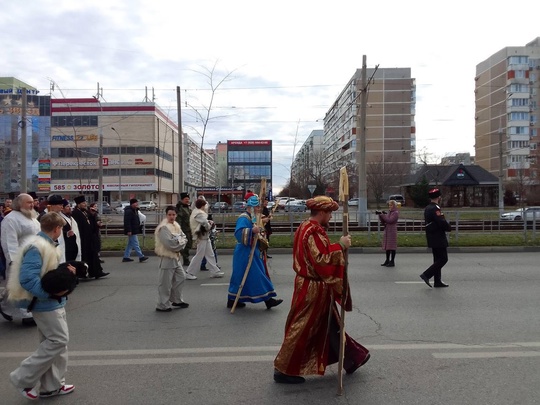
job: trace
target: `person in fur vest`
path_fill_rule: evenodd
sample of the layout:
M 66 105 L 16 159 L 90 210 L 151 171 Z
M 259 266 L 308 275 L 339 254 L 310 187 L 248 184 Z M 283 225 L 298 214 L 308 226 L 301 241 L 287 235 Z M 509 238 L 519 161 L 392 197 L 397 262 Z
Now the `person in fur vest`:
M 196 279 L 195 273 L 200 269 L 201 263 L 204 257 L 206 258 L 206 262 L 213 278 L 219 278 L 224 276 L 224 272 L 221 271 L 217 265 L 209 236 L 210 236 L 210 231 L 214 225 L 213 221 L 208 221 L 207 202 L 204 198 L 200 198 L 195 201 L 195 208 L 192 212 L 190 218 L 190 227 L 194 238 L 197 242 L 197 250 L 188 267 L 186 276 L 188 280 L 192 280 Z
M 160 259 L 159 265 L 158 298 L 156 309 L 159 312 L 170 312 L 173 308 L 186 308 L 190 305 L 183 301 L 183 295 L 182 295 L 185 276 L 184 270 L 180 262 L 181 258 L 181 252 L 187 242 L 187 237 L 182 231 L 178 222 L 176 222 L 176 211 L 174 206 L 170 205 L 165 208 L 166 217 L 158 226 L 155 231 L 155 252 Z
M 16 306 L 26 308 L 33 302 L 32 313 L 39 332 L 40 343 L 36 351 L 27 358 L 21 362 L 20 366 L 10 374 L 11 382 L 25 398 L 36 401 L 40 397 L 47 397 L 68 394 L 74 391 L 75 386 L 66 384 L 64 376 L 67 370 L 69 333 L 65 308 L 67 290 L 58 292 L 56 296 L 52 296 L 44 290 L 41 281 L 42 277 L 48 272 L 57 268 L 59 264 L 59 252 L 56 248 L 57 240 L 62 233 L 62 229 L 65 223 L 64 219 L 57 212 L 50 212 L 43 216 L 40 223 L 41 231 L 35 236 L 29 239 L 28 244 L 22 246 L 12 267 L 12 271 L 8 284 L 8 299 L 15 302 Z M 76 269 L 72 266 L 67 267 L 75 275 Z

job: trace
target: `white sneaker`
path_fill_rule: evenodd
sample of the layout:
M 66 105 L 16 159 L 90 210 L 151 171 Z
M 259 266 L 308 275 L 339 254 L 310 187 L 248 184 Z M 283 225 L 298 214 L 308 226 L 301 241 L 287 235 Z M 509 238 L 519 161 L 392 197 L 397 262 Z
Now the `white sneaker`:
M 38 400 L 39 398 L 37 391 L 33 388 L 30 389 L 26 388 L 27 389 L 23 389 L 19 392 L 21 392 L 22 396 L 30 400 Z
M 56 390 L 49 392 L 44 392 L 39 394 L 40 397 L 43 398 L 51 397 L 55 396 L 64 395 L 68 394 L 74 391 L 75 387 L 74 385 L 64 384 L 62 387 Z
M 186 271 L 186 279 L 189 280 L 196 280 L 197 278 L 197 277 L 190 273 L 187 273 Z
M 224 272 L 220 271 L 215 273 L 214 273 L 210 276 L 213 278 L 222 278 L 224 276 Z

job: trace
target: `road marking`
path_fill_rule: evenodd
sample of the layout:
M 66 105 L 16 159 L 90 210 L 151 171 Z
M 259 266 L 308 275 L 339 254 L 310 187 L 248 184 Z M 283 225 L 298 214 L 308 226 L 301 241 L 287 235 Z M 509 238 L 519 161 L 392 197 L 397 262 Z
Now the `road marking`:
M 433 357 L 440 359 L 467 359 L 490 358 L 508 358 L 531 357 L 540 357 L 540 352 L 534 351 L 516 351 L 514 352 L 480 352 L 458 353 L 432 353 Z
M 153 349 L 117 350 L 89 351 L 69 351 L 70 358 L 75 357 L 106 356 L 137 356 L 150 355 L 154 356 L 181 355 L 188 355 L 229 353 L 248 353 L 253 352 L 257 353 L 266 352 L 277 353 L 281 346 L 249 346 L 245 347 L 223 347 L 189 348 Z M 377 345 L 369 345 L 370 351 L 395 350 L 473 350 L 540 348 L 540 342 L 508 342 L 510 343 L 488 344 L 475 344 L 467 345 L 463 344 L 445 343 L 397 344 Z M 31 352 L 0 352 L 0 358 L 18 358 L 28 356 Z M 511 353 L 521 353 L 517 351 Z M 443 353 L 440 355 L 447 355 Z
M 396 281 L 393 283 L 400 284 L 423 284 L 426 282 L 422 281 Z
M 202 287 L 206 287 L 221 286 L 229 286 L 229 283 L 212 283 L 210 284 L 201 284 Z
M 80 366 L 97 366 L 120 365 L 138 365 L 161 364 L 187 364 L 214 363 L 255 362 L 272 362 L 275 358 L 275 353 L 274 355 L 258 356 L 223 356 L 201 357 L 183 357 L 173 358 L 169 357 L 157 358 L 123 359 L 108 359 L 92 360 L 88 359 L 84 360 L 69 360 L 69 367 Z

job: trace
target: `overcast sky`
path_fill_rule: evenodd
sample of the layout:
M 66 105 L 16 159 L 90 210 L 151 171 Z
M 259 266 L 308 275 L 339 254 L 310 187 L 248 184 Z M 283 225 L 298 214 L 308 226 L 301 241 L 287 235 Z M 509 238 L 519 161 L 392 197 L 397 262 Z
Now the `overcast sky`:
M 209 81 L 200 73 L 215 67 L 214 79 L 218 81 L 229 75 L 217 91 L 205 141 L 205 148 L 230 139 L 273 139 L 275 190 L 286 182 L 293 156 L 313 129 L 322 129 L 324 115 L 366 56 L 368 68 L 410 67 L 417 84 L 416 126 L 418 152 L 426 153 L 434 160 L 446 155 L 462 152 L 474 153 L 474 81 L 476 65 L 506 46 L 523 46 L 540 35 L 540 2 L 514 3 L 498 0 L 452 1 L 335 1 L 276 0 L 272 2 L 207 0 L 95 0 L 91 1 L 51 0 L 17 1 L 0 0 L 2 22 L 0 26 L 1 76 L 13 76 L 39 89 L 42 95 L 49 93 L 51 80 L 56 83 L 52 97 L 90 97 L 97 94 L 97 82 L 103 89 L 103 99 L 108 102 L 145 100 L 145 86 L 151 99 L 154 88 L 155 101 L 176 120 L 176 86 L 181 86 L 184 105 L 183 130 L 199 143 L 202 129 L 193 111 L 210 103 Z

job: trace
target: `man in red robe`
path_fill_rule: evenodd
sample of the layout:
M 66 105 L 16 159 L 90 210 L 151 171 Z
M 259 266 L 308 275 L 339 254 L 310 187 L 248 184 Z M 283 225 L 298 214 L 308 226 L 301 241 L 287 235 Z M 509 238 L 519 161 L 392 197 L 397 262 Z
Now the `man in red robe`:
M 339 357 L 339 327 L 341 320 L 338 308 L 341 298 L 345 265 L 343 251 L 352 245 L 350 235 L 340 237 L 339 243 L 331 243 L 326 232 L 333 212 L 339 208 L 338 203 L 326 196 L 318 196 L 307 201 L 306 205 L 311 211 L 311 217 L 302 223 L 295 234 L 293 252 L 293 269 L 296 274 L 294 291 L 290 311 L 286 322 L 284 342 L 274 362 L 274 380 L 279 383 L 301 383 L 306 380 L 301 375 L 324 375 L 327 366 L 337 362 Z M 343 367 L 349 375 L 368 361 L 370 357 L 369 351 L 346 334 L 346 338 Z M 348 293 L 345 304 L 345 311 L 352 311 L 352 302 Z

